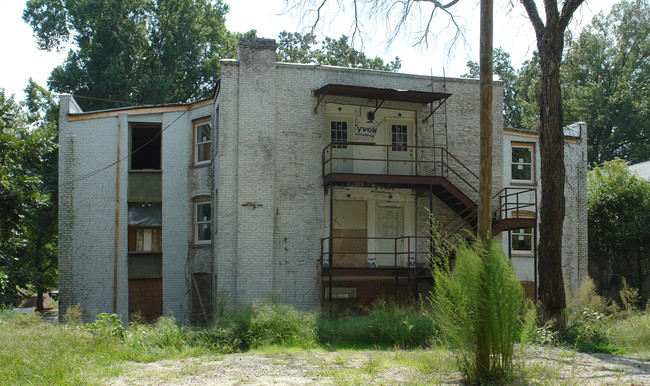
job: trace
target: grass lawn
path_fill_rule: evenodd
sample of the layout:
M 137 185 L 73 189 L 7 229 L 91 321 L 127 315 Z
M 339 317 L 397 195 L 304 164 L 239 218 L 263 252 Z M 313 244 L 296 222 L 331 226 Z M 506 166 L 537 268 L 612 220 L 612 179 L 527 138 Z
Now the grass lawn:
M 435 338 L 435 328 L 415 311 L 383 309 L 366 317 L 354 317 L 326 320 L 277 305 L 255 310 L 239 310 L 207 328 L 193 328 L 177 325 L 173 320 L 164 318 L 154 325 L 134 325 L 124 329 L 115 319 L 105 318 L 92 327 L 56 324 L 44 321 L 35 314 L 18 314 L 0 310 L 0 384 L 74 384 L 229 383 L 255 383 L 400 384 L 462 383 L 454 354 Z M 554 347 L 535 345 L 517 349 L 515 372 L 506 382 L 525 384 L 548 383 L 579 383 L 593 378 L 593 382 L 650 384 L 650 314 L 636 313 L 610 319 L 599 328 L 599 339 L 607 338 L 608 346 L 631 357 L 577 352 L 575 346 L 558 344 Z M 380 330 L 375 326 L 383 320 Z

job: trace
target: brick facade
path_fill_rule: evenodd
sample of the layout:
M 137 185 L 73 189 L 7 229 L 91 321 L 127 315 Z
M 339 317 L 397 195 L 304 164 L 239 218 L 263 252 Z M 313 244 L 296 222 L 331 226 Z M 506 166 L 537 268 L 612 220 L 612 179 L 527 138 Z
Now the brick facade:
M 60 138 L 60 306 L 62 315 L 67 307 L 79 303 L 86 321 L 101 311 L 129 315 L 129 259 L 137 258 L 129 243 L 129 197 L 134 171 L 128 169 L 133 124 L 158 124 L 161 130 L 161 161 L 162 249 L 162 313 L 182 319 L 194 318 L 196 310 L 208 312 L 217 296 L 241 305 L 272 294 L 302 309 L 317 309 L 325 297 L 322 288 L 330 284 L 321 274 L 322 240 L 330 235 L 330 188 L 324 185 L 322 150 L 330 144 L 327 106 L 353 110 L 363 114 L 372 110 L 390 117 L 412 116 L 408 127 L 414 126 L 414 145 L 443 147 L 453 156 L 477 175 L 479 170 L 479 81 L 324 66 L 275 63 L 275 41 L 260 38 L 240 41 L 240 60 L 222 60 L 221 77 L 214 97 L 188 104 L 141 107 L 83 113 L 69 95 L 61 97 Z M 368 236 L 380 231 L 379 206 L 397 202 L 406 229 L 416 241 L 407 241 L 404 248 L 414 253 L 412 265 L 427 266 L 428 208 L 443 225 L 460 221 L 462 229 L 472 228 L 424 185 L 384 185 L 345 183 L 337 185 L 332 200 L 364 202 L 368 216 L 365 226 Z M 586 179 L 583 162 L 586 135 L 567 144 L 567 166 L 567 219 L 565 223 L 565 276 L 572 286 L 582 277 L 586 264 L 586 202 L 581 185 Z M 314 91 L 328 84 L 452 94 L 439 105 L 386 99 L 378 109 L 378 100 L 340 95 L 314 96 Z M 493 190 L 495 194 L 508 184 L 510 138 L 516 134 L 504 134 L 502 115 L 502 83 L 494 82 L 494 153 L 494 157 Z M 195 121 L 208 118 L 212 128 L 211 162 L 194 165 Z M 211 243 L 197 243 L 196 202 L 211 202 Z M 457 167 L 458 175 L 450 173 L 445 177 L 472 201 L 477 199 L 478 180 L 468 171 Z M 435 173 L 433 163 L 419 162 L 415 174 Z M 430 285 L 425 281 L 395 283 L 427 291 Z M 357 279 L 337 277 L 336 281 L 341 287 L 360 285 Z M 420 152 L 417 161 L 434 161 L 439 153 Z M 390 288 L 390 279 L 378 277 L 384 291 Z M 526 264 L 521 269 L 522 280 L 529 276 Z M 374 245 L 369 236 L 367 256 Z M 358 287 L 357 292 L 379 292 Z

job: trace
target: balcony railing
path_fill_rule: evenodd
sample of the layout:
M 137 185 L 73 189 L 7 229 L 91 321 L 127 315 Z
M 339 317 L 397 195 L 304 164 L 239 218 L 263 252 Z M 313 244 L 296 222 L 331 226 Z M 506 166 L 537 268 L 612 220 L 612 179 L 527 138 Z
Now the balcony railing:
M 445 177 L 467 189 L 476 193 L 478 185 L 478 175 L 470 169 L 444 147 L 434 146 L 381 145 L 372 143 L 360 142 L 335 142 L 327 145 L 322 151 L 322 172 L 324 177 L 334 173 L 359 174 L 427 176 Z
M 321 255 L 320 262 L 323 267 L 336 268 L 411 268 L 427 266 L 429 252 L 428 248 L 430 237 L 426 236 L 401 236 L 399 237 L 326 237 L 321 239 Z
M 535 218 L 537 211 L 537 188 L 518 188 L 506 187 L 494 196 L 499 198 L 499 206 L 494 211 L 494 218 L 497 220 L 514 219 L 529 218 Z

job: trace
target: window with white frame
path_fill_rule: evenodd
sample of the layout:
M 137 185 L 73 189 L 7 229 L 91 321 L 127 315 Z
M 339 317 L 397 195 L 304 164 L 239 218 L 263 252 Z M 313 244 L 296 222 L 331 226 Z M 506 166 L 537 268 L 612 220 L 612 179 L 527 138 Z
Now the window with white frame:
M 533 182 L 534 164 L 533 162 L 534 148 L 532 144 L 513 144 L 511 147 L 511 180 L 519 182 Z
M 331 143 L 336 144 L 334 143 L 348 142 L 348 121 L 331 121 L 330 123 Z M 347 148 L 347 144 L 340 144 L 338 145 L 333 145 L 334 148 Z
M 211 242 L 212 238 L 212 226 L 211 203 L 210 201 L 200 201 L 195 203 L 195 242 L 198 244 L 206 244 Z
M 195 122 L 194 126 L 195 138 L 195 164 L 209 163 L 211 160 L 211 152 L 212 132 L 210 123 L 209 119 Z
M 511 236 L 511 247 L 513 251 L 520 252 L 533 252 L 533 228 L 520 228 L 512 231 Z

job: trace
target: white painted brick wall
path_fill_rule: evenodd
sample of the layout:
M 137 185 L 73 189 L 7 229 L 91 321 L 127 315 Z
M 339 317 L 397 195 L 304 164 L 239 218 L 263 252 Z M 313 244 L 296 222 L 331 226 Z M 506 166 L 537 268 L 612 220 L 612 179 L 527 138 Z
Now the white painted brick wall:
M 320 239 L 326 235 L 326 197 L 322 183 L 322 149 L 330 139 L 324 135 L 325 103 L 332 102 L 374 107 L 374 102 L 355 98 L 326 96 L 317 113 L 312 112 L 317 102 L 311 91 L 329 83 L 452 93 L 452 97 L 426 122 L 421 122 L 429 113 L 429 106 L 387 101 L 383 108 L 416 110 L 417 142 L 421 145 L 444 145 L 477 175 L 479 170 L 479 82 L 475 80 L 442 78 L 311 65 L 278 64 L 272 46 L 258 49 L 249 45 L 240 52 L 241 61 L 222 61 L 218 103 L 190 109 L 187 113 L 163 108 L 149 115 L 139 115 L 129 109 L 118 119 L 145 122 L 156 119 L 167 128 L 162 136 L 163 242 L 163 311 L 180 319 L 188 318 L 190 293 L 189 272 L 210 270 L 210 248 L 195 248 L 193 242 L 193 197 L 214 195 L 215 237 L 212 248 L 216 282 L 213 289 L 227 293 L 234 303 L 246 303 L 277 292 L 282 300 L 305 310 L 320 306 Z M 80 302 L 86 318 L 111 310 L 115 224 L 115 168 L 111 168 L 96 176 L 62 188 L 60 210 L 61 307 Z M 60 173 L 62 183 L 116 161 L 118 117 L 68 121 L 66 114 L 69 98 L 62 97 Z M 193 119 L 213 115 L 213 124 L 220 126 L 214 145 L 217 152 L 214 164 L 204 168 L 193 168 Z M 127 313 L 128 286 L 126 281 L 127 217 L 126 195 L 128 166 L 125 162 L 120 171 L 120 228 L 118 309 L 123 315 Z M 494 155 L 503 154 L 505 145 L 502 122 L 502 85 L 496 82 L 494 104 Z M 418 214 L 416 229 L 419 235 L 427 235 L 427 219 L 423 208 L 429 206 L 428 196 L 416 199 Z M 493 192 L 503 188 L 505 158 L 496 155 L 493 166 Z M 434 197 L 433 215 L 443 223 L 458 216 Z M 122 154 L 128 149 L 128 132 L 124 127 L 120 141 Z M 454 177 L 450 177 L 471 199 L 478 197 Z M 462 170 L 463 177 L 478 187 L 478 181 Z M 586 257 L 586 232 L 570 236 L 584 241 Z M 580 276 L 568 267 L 569 277 Z M 218 105 L 220 111 L 218 123 L 214 113 Z M 586 266 L 586 258 L 575 267 Z M 576 224 L 586 219 L 576 218 Z

